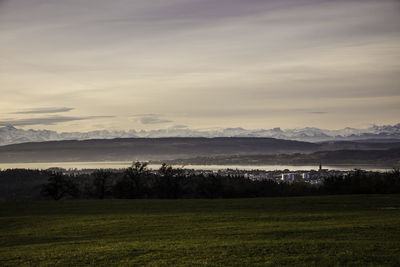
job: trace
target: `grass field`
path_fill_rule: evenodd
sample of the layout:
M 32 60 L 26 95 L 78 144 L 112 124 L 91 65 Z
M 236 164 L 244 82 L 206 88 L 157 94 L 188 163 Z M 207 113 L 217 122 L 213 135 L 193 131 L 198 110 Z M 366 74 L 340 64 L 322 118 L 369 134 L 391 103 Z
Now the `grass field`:
M 400 264 L 400 195 L 354 195 L 344 196 L 205 200 L 113 200 L 93 201 L 83 200 L 52 202 L 0 203 L 0 266 L 41 265 L 71 266 L 91 264 L 99 266 L 166 265 L 203 265 L 274 266 L 278 265 L 327 266 L 359 265 L 366 266 L 395 266 Z

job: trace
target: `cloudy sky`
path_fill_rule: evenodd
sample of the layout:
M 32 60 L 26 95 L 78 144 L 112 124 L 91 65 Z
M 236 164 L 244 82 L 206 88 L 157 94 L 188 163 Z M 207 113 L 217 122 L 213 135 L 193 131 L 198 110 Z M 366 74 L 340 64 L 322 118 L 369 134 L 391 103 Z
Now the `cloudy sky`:
M 400 1 L 382 0 L 278 0 L 8 0 L 0 0 L 0 125 L 11 124 L 22 128 L 49 129 L 63 131 L 106 129 L 158 129 L 172 127 L 208 128 L 221 127 L 266 128 L 278 127 L 287 128 L 310 126 L 331 129 L 346 127 L 363 127 L 373 124 L 392 124 L 400 122 Z

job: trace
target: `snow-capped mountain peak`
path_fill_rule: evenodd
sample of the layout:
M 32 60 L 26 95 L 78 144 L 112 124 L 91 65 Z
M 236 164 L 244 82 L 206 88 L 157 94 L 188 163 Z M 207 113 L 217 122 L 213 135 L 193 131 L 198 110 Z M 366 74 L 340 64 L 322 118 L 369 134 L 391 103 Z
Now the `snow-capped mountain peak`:
M 146 131 L 142 130 L 138 131 L 134 130 L 122 131 L 97 130 L 88 132 L 64 132 L 60 133 L 48 130 L 25 130 L 16 128 L 10 124 L 0 128 L 0 145 L 4 145 L 28 142 L 35 142 L 67 140 L 103 139 L 145 137 L 148 138 L 173 137 L 205 137 L 209 138 L 216 137 L 268 137 L 282 139 L 316 142 L 320 141 L 337 140 L 375 139 L 400 139 L 400 123 L 395 125 L 384 125 L 380 126 L 376 125 L 363 129 L 359 129 L 347 127 L 343 129 L 335 130 L 326 130 L 313 127 L 309 127 L 283 130 L 278 127 L 270 129 L 260 129 L 250 130 L 239 127 L 234 128 L 200 129 L 191 129 L 184 127 L 175 127 L 164 129 Z

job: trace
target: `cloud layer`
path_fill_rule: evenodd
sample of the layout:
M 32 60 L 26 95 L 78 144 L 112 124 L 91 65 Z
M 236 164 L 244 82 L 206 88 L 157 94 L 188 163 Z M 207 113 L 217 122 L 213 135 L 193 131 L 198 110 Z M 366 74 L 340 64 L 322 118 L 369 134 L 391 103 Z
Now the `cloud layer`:
M 67 112 L 73 110 L 73 108 L 62 107 L 58 108 L 54 107 L 49 107 L 51 108 L 38 108 L 21 111 L 15 112 L 12 113 L 15 114 L 41 114 L 56 113 L 60 113 Z
M 32 118 L 20 119 L 12 119 L 0 121 L 0 126 L 5 126 L 9 125 L 18 126 L 44 125 L 53 125 L 66 122 L 76 121 L 87 120 L 96 119 L 113 118 L 110 116 L 95 116 L 81 117 L 59 116 L 51 116 L 47 117 Z
M 149 124 L 163 124 L 173 122 L 173 121 L 166 119 L 161 118 L 161 115 L 157 114 L 138 114 L 131 117 L 133 117 L 134 118 L 142 124 L 146 125 Z
M 31 115 L 70 112 L 68 118 L 90 118 L 94 115 L 110 115 L 94 120 L 52 120 L 51 129 L 65 131 L 79 127 L 90 131 L 101 125 L 105 128 L 122 129 L 139 128 L 152 129 L 159 126 L 186 125 L 193 128 L 222 127 L 271 128 L 277 126 L 292 128 L 312 125 L 324 128 L 337 128 L 349 126 L 364 127 L 371 123 L 387 124 L 397 123 L 400 103 L 400 15 L 400 2 L 395 0 L 340 0 L 336 1 L 316 0 L 152 0 L 148 1 L 134 0 L 72 0 L 58 1 L 36 0 L 2 0 L 0 4 L 0 114 L 18 114 L 17 121 L 42 122 Z M 75 107 L 74 108 L 34 109 L 30 107 Z M 132 114 L 148 114 L 132 119 Z

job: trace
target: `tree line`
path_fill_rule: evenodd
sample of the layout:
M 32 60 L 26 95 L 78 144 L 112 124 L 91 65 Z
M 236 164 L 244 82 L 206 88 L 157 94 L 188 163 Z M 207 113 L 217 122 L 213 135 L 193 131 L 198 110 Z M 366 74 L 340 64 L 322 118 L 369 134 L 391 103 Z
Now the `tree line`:
M 286 183 L 279 183 L 273 180 L 252 180 L 243 176 L 236 175 L 224 176 L 216 174 L 206 175 L 186 175 L 182 169 L 163 164 L 157 173 L 148 171 L 146 163 L 136 162 L 122 173 L 117 173 L 104 170 L 98 170 L 89 175 L 84 179 L 63 175 L 59 173 L 54 173 L 49 177 L 49 182 L 42 187 L 41 195 L 48 198 L 59 199 L 65 196 L 72 198 L 178 198 L 223 198 L 256 197 L 297 196 L 331 194 L 377 194 L 400 193 L 400 170 L 383 173 L 357 170 L 346 175 L 325 177 L 323 184 L 319 186 L 312 186 L 306 182 Z
M 115 171 L 100 169 L 88 174 L 64 174 L 60 172 L 21 169 L 0 171 L 0 193 L 10 196 L 4 200 L 39 199 L 87 199 L 122 198 L 126 199 L 141 198 L 225 198 L 258 197 L 297 196 L 332 194 L 385 194 L 400 193 L 400 170 L 383 173 L 358 170 L 345 175 L 327 177 L 321 185 L 313 186 L 305 182 L 287 183 L 279 183 L 273 180 L 254 180 L 238 175 L 223 176 L 218 174 L 204 175 L 187 174 L 184 170 L 163 164 L 159 170 L 155 172 L 148 169 L 146 163 L 136 162 L 130 167 L 122 171 Z

